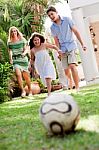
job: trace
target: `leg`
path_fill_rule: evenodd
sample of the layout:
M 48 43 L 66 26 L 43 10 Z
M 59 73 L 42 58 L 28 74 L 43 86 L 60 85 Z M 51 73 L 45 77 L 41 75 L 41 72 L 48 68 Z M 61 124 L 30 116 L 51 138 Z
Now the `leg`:
M 20 70 L 21 69 L 16 68 L 15 71 L 18 83 L 19 86 L 22 92 L 21 97 L 25 97 L 26 93 L 24 90 L 22 80 L 22 74 Z
M 32 94 L 31 83 L 30 77 L 28 72 L 24 71 L 22 73 L 24 80 L 25 80 L 29 90 L 29 93 Z
M 51 78 L 45 78 L 48 91 L 48 97 L 50 95 L 51 91 Z
M 16 76 L 18 83 L 19 86 L 23 93 L 23 86 L 22 79 L 22 75 L 20 69 L 16 68 L 15 71 Z
M 79 78 L 77 69 L 75 64 L 70 64 L 69 67 L 71 70 L 72 76 L 75 84 L 75 88 L 78 89 L 79 89 Z
M 71 90 L 73 86 L 72 81 L 72 76 L 71 71 L 68 67 L 66 70 L 65 68 L 65 74 L 68 80 L 69 85 L 68 86 Z
M 78 72 L 76 66 L 77 63 L 76 58 L 76 54 L 75 50 L 73 50 L 69 53 L 68 57 L 68 61 L 69 67 L 71 71 L 74 83 L 75 83 L 75 87 L 78 91 L 79 87 L 79 79 Z
M 68 86 L 71 90 L 72 88 L 72 76 L 71 71 L 68 65 L 68 55 L 66 54 L 64 54 L 61 59 L 62 63 L 62 67 L 64 68 L 65 74 L 68 80 L 69 85 Z

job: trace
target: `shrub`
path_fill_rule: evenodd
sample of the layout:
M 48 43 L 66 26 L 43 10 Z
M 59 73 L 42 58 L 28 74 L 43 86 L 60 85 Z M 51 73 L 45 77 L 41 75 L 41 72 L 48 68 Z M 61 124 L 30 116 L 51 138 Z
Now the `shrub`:
M 10 64 L 6 62 L 7 63 L 2 64 L 1 62 L 0 65 L 0 102 L 2 102 L 10 100 L 9 92 L 8 87 L 9 80 L 11 76 L 12 72 L 11 65 Z

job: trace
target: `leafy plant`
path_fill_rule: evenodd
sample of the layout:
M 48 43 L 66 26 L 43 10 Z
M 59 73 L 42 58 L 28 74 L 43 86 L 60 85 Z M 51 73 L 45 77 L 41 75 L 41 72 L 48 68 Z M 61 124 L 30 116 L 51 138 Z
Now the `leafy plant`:
M 7 63 L 3 64 L 0 63 L 0 102 L 6 101 L 10 100 L 8 86 L 9 80 L 11 76 L 12 68 L 11 70 L 11 65 Z
M 9 61 L 8 56 L 7 45 L 8 31 L 11 26 L 15 26 L 19 28 L 19 29 L 24 35 L 27 39 L 30 37 L 31 33 L 35 31 L 40 32 L 41 32 L 43 27 L 44 21 L 44 17 L 43 12 L 44 14 L 44 8 L 46 5 L 46 1 L 42 1 L 34 0 L 36 1 L 18 0 L 4 0 L 2 1 L 0 0 L 0 59 L 1 63 L 2 61 L 6 62 Z

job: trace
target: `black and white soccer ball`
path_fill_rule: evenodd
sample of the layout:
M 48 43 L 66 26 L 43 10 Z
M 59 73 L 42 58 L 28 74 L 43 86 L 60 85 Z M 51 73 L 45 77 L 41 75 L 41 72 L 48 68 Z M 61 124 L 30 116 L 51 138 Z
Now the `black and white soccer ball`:
M 53 94 L 46 98 L 43 102 L 40 107 L 40 109 L 39 113 L 41 121 L 46 129 L 47 129 L 48 133 L 53 134 L 63 134 L 67 132 L 72 131 L 74 130 L 80 118 L 80 110 L 76 102 L 72 96 L 64 94 L 56 93 L 54 94 Z

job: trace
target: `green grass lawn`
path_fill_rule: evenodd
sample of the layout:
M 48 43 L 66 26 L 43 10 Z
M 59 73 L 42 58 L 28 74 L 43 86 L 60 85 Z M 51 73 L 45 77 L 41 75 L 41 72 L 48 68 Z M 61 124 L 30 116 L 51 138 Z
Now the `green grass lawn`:
M 27 99 L 16 98 L 11 101 L 0 104 L 0 150 L 99 150 L 99 85 L 95 85 L 97 86 L 86 87 L 81 89 L 82 90 L 78 93 L 77 94 L 74 90 L 71 94 L 71 92 L 66 90 L 64 91 L 60 90 L 54 92 L 66 93 L 70 94 L 74 97 L 78 104 L 80 108 L 81 114 L 81 118 L 76 128 L 75 132 L 64 136 L 64 137 L 59 136 L 55 136 L 51 137 L 46 134 L 46 131 L 40 121 L 39 116 L 39 108 L 42 102 L 45 98 L 47 94 L 43 94 L 35 95 L 31 98 L 27 97 Z

